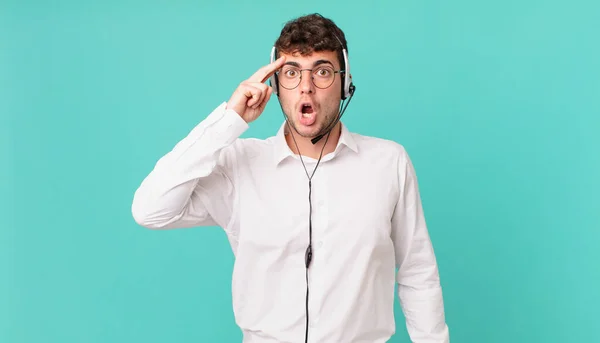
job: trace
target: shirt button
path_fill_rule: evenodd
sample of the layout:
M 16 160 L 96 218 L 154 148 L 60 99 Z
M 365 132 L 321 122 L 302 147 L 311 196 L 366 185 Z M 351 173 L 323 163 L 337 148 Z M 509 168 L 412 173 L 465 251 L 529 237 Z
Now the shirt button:
M 322 247 L 323 246 L 323 242 L 321 241 L 318 242 L 318 247 Z

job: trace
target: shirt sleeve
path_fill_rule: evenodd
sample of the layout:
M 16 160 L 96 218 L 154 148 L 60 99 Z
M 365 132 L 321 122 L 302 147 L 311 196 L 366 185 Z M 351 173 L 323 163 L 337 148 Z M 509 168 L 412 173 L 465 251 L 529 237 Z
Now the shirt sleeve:
M 143 180 L 134 194 L 131 208 L 134 219 L 139 225 L 153 229 L 185 228 L 195 226 L 211 226 L 216 225 L 226 228 L 231 218 L 235 197 L 234 170 L 236 155 L 233 143 L 248 128 L 248 124 L 234 111 L 226 108 L 226 103 L 222 103 L 192 130 L 186 137 L 176 144 L 172 150 L 158 160 L 153 169 Z
M 399 299 L 402 310 L 406 320 L 407 331 L 413 343 L 449 343 L 449 332 L 445 319 L 444 306 L 437 263 L 425 220 L 415 170 L 411 161 L 405 150 L 401 149 L 398 166 L 399 197 L 392 220 L 392 237 L 395 247 L 396 265 L 398 269 L 397 278 Z

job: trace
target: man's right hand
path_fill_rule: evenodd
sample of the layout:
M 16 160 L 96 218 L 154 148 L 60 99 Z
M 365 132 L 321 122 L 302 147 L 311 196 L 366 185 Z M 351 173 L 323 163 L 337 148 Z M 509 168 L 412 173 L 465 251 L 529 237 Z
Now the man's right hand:
M 283 56 L 275 61 L 261 68 L 257 71 L 248 79 L 242 82 L 236 89 L 227 103 L 227 108 L 233 110 L 237 113 L 248 123 L 252 122 L 260 116 L 271 96 L 273 89 L 265 83 L 278 69 L 282 67 L 285 62 L 285 57 Z

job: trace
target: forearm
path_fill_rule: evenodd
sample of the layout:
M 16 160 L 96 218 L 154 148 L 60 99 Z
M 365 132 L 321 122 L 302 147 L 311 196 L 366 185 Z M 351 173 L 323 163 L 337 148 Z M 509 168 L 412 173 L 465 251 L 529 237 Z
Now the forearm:
M 412 343 L 449 343 L 449 331 L 446 323 L 442 290 L 439 285 L 432 284 L 428 287 L 416 288 L 407 286 L 399 285 L 398 291 L 401 307 L 405 317 L 407 330 Z
M 406 321 L 407 330 L 413 343 L 449 343 L 449 333 L 445 318 L 443 295 L 438 266 L 432 244 L 423 220 L 421 216 L 420 224 L 412 236 L 409 252 L 399 270 L 398 277 L 398 293 L 400 302 Z

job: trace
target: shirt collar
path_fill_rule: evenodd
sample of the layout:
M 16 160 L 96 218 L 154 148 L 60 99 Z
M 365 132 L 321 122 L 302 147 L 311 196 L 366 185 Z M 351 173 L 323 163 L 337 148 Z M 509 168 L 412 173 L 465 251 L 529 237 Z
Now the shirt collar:
M 287 144 L 285 137 L 288 133 L 287 122 L 284 122 L 280 127 L 274 139 L 274 163 L 277 165 L 288 157 L 294 157 L 293 153 Z M 336 147 L 331 157 L 332 158 L 339 153 L 342 147 L 346 147 L 358 154 L 358 147 L 354 139 L 352 134 L 346 126 L 340 121 L 341 129 L 341 133 Z

